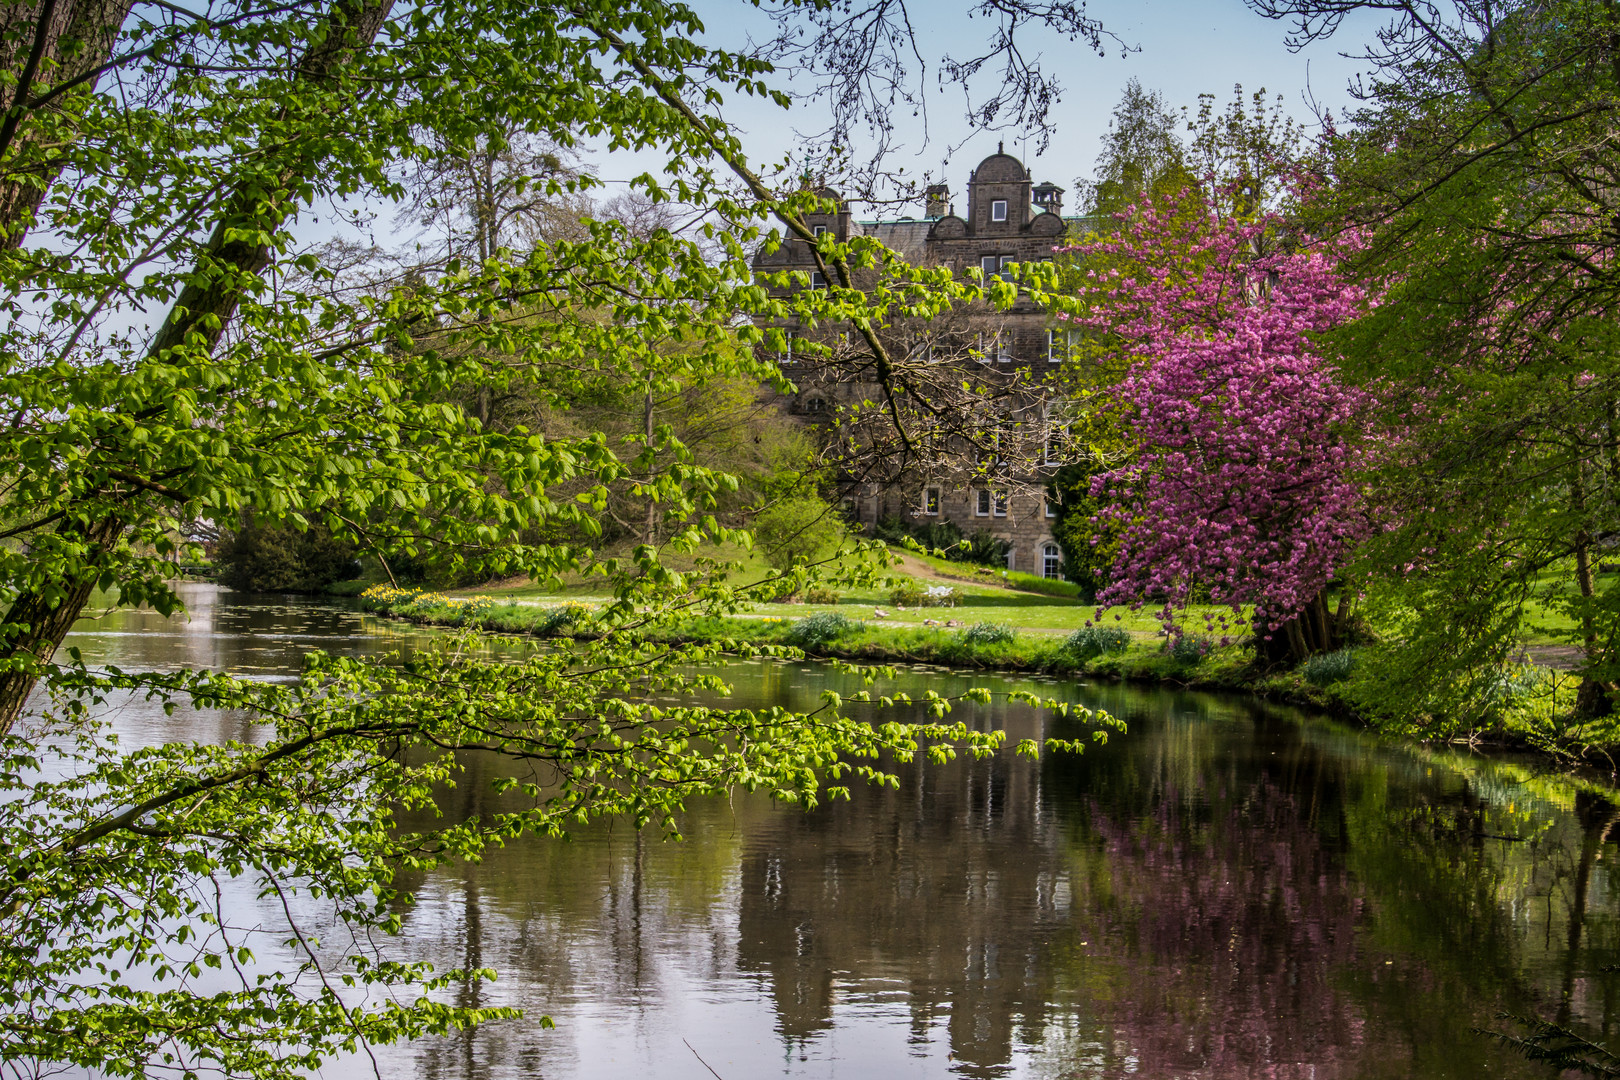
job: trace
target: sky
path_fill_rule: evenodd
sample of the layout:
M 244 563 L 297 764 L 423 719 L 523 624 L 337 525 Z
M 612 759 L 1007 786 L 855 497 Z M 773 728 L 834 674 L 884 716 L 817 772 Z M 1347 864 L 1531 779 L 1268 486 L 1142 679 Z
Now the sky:
M 1347 24 L 1334 39 L 1295 53 L 1286 47 L 1287 24 L 1266 20 L 1236 0 L 1090 0 L 1088 12 L 1133 49 L 1126 54 L 1113 42 L 1103 57 L 1082 43 L 1057 40 L 1043 50 L 1043 64 L 1058 72 L 1066 90 L 1052 117 L 1057 132 L 1043 154 L 1035 156 L 1035 139 L 1021 140 L 1017 131 L 974 133 L 965 121 L 960 93 L 930 93 L 927 131 L 906 112 L 896 118 L 901 147 L 890 161 L 911 176 L 931 173 L 962 193 L 969 171 L 1004 139 L 1008 151 L 1025 159 L 1037 183 L 1047 180 L 1072 190 L 1076 177 L 1090 177 L 1111 112 L 1130 77 L 1162 92 L 1169 106 L 1196 108 L 1199 93 L 1213 92 L 1221 105 L 1232 98 L 1234 84 L 1281 94 L 1285 111 L 1312 126 L 1318 107 L 1340 114 L 1353 102 L 1347 86 L 1365 64 L 1352 59 L 1378 25 L 1373 19 Z M 740 132 L 754 162 L 776 162 L 795 148 L 794 131 L 816 130 L 824 120 L 818 105 L 809 102 L 785 113 L 754 98 L 725 105 L 724 114 Z M 911 0 L 923 56 L 931 62 L 944 53 L 966 55 L 989 35 L 986 20 L 967 18 L 968 1 Z M 770 23 L 738 0 L 691 0 L 716 44 L 733 45 L 770 36 Z M 647 158 L 590 154 L 598 176 L 614 185 L 660 163 Z M 931 69 L 926 83 L 937 85 Z

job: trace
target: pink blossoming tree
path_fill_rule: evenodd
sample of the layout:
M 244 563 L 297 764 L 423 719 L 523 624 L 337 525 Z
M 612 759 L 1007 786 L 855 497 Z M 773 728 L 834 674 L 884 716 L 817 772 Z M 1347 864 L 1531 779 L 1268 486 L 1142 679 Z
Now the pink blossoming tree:
M 1127 210 L 1117 232 L 1074 248 L 1084 277 L 1074 322 L 1105 338 L 1125 372 L 1110 391 L 1136 447 L 1129 464 L 1095 476 L 1092 494 L 1106 498 L 1102 515 L 1120 529 L 1121 547 L 1099 604 L 1163 602 L 1161 618 L 1174 636 L 1185 630 L 1177 616 L 1201 594 L 1234 610 L 1232 618 L 1208 619 L 1209 627 L 1249 623 L 1269 660 L 1294 661 L 1341 645 L 1347 606 L 1329 613 L 1324 592 L 1369 524 L 1355 472 L 1365 452 L 1369 393 L 1343 383 L 1320 346 L 1320 336 L 1352 318 L 1366 302 L 1362 290 L 1338 275 L 1336 251 L 1291 239 L 1276 216 L 1217 219 L 1192 189 Z

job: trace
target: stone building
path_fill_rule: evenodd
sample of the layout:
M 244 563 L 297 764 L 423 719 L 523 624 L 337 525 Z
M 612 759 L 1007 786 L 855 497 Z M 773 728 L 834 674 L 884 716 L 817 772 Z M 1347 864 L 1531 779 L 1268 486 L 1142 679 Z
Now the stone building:
M 1060 578 L 1062 555 L 1050 532 L 1056 510 L 1045 501 L 1044 482 L 1059 462 L 1061 422 L 1050 413 L 1043 390 L 1068 354 L 1068 335 L 1041 306 L 1022 294 L 1010 309 L 965 315 L 957 325 L 905 330 L 913 340 L 885 342 L 885 349 L 905 351 L 949 343 L 951 359 L 985 389 L 985 403 L 1033 449 L 1000 469 L 968 469 L 944 460 L 877 481 L 846 475 L 841 495 L 851 522 L 869 528 L 883 518 L 896 517 L 914 524 L 950 521 L 968 535 L 984 531 L 1006 544 L 1008 569 Z M 815 232 L 830 231 L 840 243 L 861 235 L 875 238 L 913 265 L 946 266 L 959 275 L 975 267 L 992 276 L 1012 264 L 1051 260 L 1077 219 L 1062 217 L 1062 189 L 1050 183 L 1034 184 L 1024 163 L 999 149 L 980 163 L 968 180 L 962 213 L 944 183 L 927 188 L 924 217 L 857 221 L 835 191 L 821 193 L 838 211 L 811 215 L 807 221 Z M 833 326 L 809 333 L 788 322 L 789 351 L 781 357 L 799 389 L 790 407 L 812 424 L 830 418 L 840 405 L 871 398 L 872 385 L 844 379 L 793 352 L 792 340 L 808 337 L 823 343 L 848 336 Z M 773 252 L 760 252 L 753 265 L 759 273 L 803 272 L 813 287 L 823 286 L 809 243 L 792 239 Z

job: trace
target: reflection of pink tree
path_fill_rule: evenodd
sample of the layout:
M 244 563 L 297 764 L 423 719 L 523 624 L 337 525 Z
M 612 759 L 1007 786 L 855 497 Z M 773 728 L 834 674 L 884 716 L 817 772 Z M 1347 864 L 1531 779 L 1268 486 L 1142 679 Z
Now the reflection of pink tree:
M 1118 341 L 1127 373 L 1112 389 L 1137 451 L 1130 463 L 1094 477 L 1093 493 L 1110 498 L 1104 514 L 1120 535 L 1120 549 L 1100 601 L 1141 603 L 1144 597 L 1164 597 L 1163 619 L 1172 627 L 1199 587 L 1238 612 L 1254 604 L 1256 631 L 1278 641 L 1272 657 L 1298 659 L 1336 646 L 1340 628 L 1326 610 L 1324 591 L 1367 525 L 1353 471 L 1364 452 L 1368 393 L 1345 386 L 1318 346 L 1318 336 L 1346 322 L 1363 304 L 1363 292 L 1337 275 L 1335 253 L 1324 246 L 1272 251 L 1282 223 L 1271 216 L 1249 223 L 1208 214 L 1195 190 L 1132 209 L 1115 235 L 1076 248 L 1086 274 L 1078 323 Z
M 1368 1033 L 1359 1012 L 1337 985 L 1338 975 L 1357 966 L 1356 929 L 1366 913 L 1339 860 L 1323 846 L 1292 796 L 1264 779 L 1206 808 L 1169 790 L 1144 819 L 1116 821 L 1094 806 L 1090 828 L 1106 859 L 1076 903 L 1102 924 L 1091 927 L 1093 954 L 1107 956 L 1125 977 L 1104 1017 L 1129 1047 L 1137 1075 L 1219 1078 L 1283 1077 L 1347 1078 L 1363 1074 Z

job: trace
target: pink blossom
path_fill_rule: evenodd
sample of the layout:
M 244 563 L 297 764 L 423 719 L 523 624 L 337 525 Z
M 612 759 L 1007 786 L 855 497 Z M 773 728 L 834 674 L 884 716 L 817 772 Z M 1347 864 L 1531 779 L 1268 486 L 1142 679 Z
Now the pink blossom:
M 1353 317 L 1366 306 L 1363 291 L 1337 274 L 1337 249 L 1307 244 L 1276 252 L 1282 222 L 1217 220 L 1191 191 L 1128 211 L 1117 234 L 1077 248 L 1080 256 L 1127 266 L 1117 291 L 1086 291 L 1084 313 L 1074 321 L 1118 338 L 1129 367 L 1112 392 L 1130 426 L 1137 452 L 1129 464 L 1094 477 L 1091 491 L 1112 500 L 1103 514 L 1120 529 L 1119 555 L 1098 602 L 1142 604 L 1146 597 L 1163 597 L 1162 620 L 1177 634 L 1175 612 L 1189 604 L 1198 585 L 1235 610 L 1257 604 L 1273 629 L 1320 594 L 1369 526 L 1354 473 L 1364 460 L 1370 392 L 1346 385 L 1321 350 L 1319 336 Z

